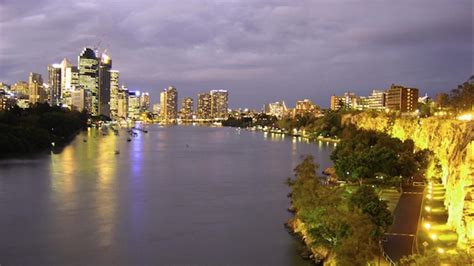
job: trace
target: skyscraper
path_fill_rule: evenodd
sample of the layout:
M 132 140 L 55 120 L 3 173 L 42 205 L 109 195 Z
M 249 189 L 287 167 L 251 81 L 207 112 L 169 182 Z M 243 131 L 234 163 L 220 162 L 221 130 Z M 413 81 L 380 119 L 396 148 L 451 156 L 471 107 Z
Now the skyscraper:
M 119 71 L 117 70 L 110 70 L 110 117 L 115 120 L 118 118 L 118 104 L 119 84 Z
M 128 118 L 132 119 L 137 120 L 140 118 L 140 95 L 141 95 L 139 91 L 129 91 L 128 94 Z
M 79 89 L 79 77 L 78 68 L 75 66 L 69 65 L 69 66 L 65 68 L 65 73 L 61 72 L 62 74 L 62 84 L 64 84 L 64 87 L 62 87 L 61 92 L 62 104 L 65 106 L 71 106 L 72 104 L 72 92 L 77 89 Z M 63 71 L 63 67 L 62 70 L 60 71 Z M 63 79 L 64 76 L 64 81 Z
M 29 80 L 28 84 L 29 88 L 29 100 L 31 104 L 39 103 L 43 103 L 47 101 L 47 94 L 43 86 L 43 80 L 41 75 L 37 73 L 30 73 L 29 76 Z
M 61 104 L 61 83 L 62 85 L 61 78 L 61 65 L 59 64 L 53 64 L 48 66 L 48 74 L 49 96 L 49 101 L 52 106 Z
M 92 115 L 99 115 L 99 92 L 98 77 L 99 61 L 95 53 L 92 49 L 88 48 L 84 48 L 78 58 L 79 83 L 84 89 L 88 90 L 91 94 L 92 105 L 91 112 Z
M 61 63 L 60 65 L 61 69 L 61 95 L 62 97 L 67 87 L 67 83 L 66 85 L 67 79 L 67 69 L 72 67 L 72 65 L 68 59 L 64 58 Z M 70 76 L 69 78 L 71 78 Z
M 160 103 L 161 108 L 160 112 L 162 118 L 165 123 L 175 122 L 177 118 L 177 113 L 178 107 L 177 109 L 178 96 L 176 88 L 172 86 L 170 86 L 162 92 L 161 91 L 160 98 Z
M 200 120 L 207 120 L 211 119 L 211 94 L 209 93 L 200 93 L 198 95 L 197 114 L 197 118 Z
M 128 117 L 128 89 L 124 86 L 123 86 L 118 90 L 117 97 L 117 118 L 122 119 L 127 119 Z
M 187 97 L 181 100 L 180 118 L 183 120 L 190 121 L 193 119 L 194 106 L 194 102 L 192 98 L 188 97 Z
M 140 111 L 143 112 L 149 112 L 150 110 L 150 97 L 148 92 L 142 92 L 140 96 Z
M 98 81 L 99 83 L 99 114 L 109 117 L 110 115 L 110 91 L 111 75 L 110 71 L 112 66 L 112 60 L 107 54 L 103 53 L 101 59 L 99 66 L 99 77 Z
M 211 116 L 213 119 L 220 120 L 224 119 L 227 117 L 228 107 L 228 91 L 226 90 L 212 90 L 210 91 L 211 99 Z

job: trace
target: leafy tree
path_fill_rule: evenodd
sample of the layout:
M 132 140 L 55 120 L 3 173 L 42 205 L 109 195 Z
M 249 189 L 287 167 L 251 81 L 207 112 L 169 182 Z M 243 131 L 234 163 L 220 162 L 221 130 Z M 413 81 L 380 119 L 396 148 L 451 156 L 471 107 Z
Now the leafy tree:
M 391 213 L 388 209 L 387 203 L 379 198 L 375 190 L 370 186 L 360 186 L 357 190 L 350 198 L 350 204 L 352 208 L 356 207 L 360 209 L 365 214 L 369 217 L 371 221 L 376 227 L 372 234 L 374 236 L 378 238 L 382 236 L 393 222 L 393 217 Z
M 427 266 L 450 265 L 472 265 L 473 259 L 468 253 L 462 250 L 458 249 L 453 252 L 446 253 L 442 254 L 438 253 L 436 249 L 429 249 L 423 253 L 425 254 L 411 254 L 413 255 L 403 257 L 400 261 L 400 265 L 413 266 Z

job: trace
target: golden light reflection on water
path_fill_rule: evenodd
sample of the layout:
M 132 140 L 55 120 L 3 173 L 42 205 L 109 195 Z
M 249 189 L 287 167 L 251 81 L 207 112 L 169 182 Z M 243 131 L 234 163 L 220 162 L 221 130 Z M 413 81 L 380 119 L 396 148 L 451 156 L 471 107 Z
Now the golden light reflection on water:
M 111 245 L 115 227 L 114 229 L 117 208 L 116 179 L 117 156 L 115 153 L 118 137 L 112 134 L 102 136 L 99 131 L 92 129 L 76 137 L 75 141 L 69 145 L 59 154 L 51 156 L 51 163 L 50 168 L 52 199 L 58 207 L 59 211 L 76 211 L 82 209 L 92 209 L 96 216 L 92 220 L 97 222 L 96 232 L 100 237 L 97 238 L 101 245 Z M 88 189 L 92 193 L 80 195 L 76 192 L 80 190 L 78 186 L 84 187 L 89 185 Z M 62 223 L 57 226 L 67 226 Z M 61 223 L 62 219 L 58 219 L 58 223 Z M 92 180 L 96 182 L 89 182 Z

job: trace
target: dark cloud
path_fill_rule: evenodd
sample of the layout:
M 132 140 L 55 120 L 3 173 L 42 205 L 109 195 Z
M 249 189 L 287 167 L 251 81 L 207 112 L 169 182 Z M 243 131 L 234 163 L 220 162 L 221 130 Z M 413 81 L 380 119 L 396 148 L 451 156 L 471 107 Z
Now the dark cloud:
M 200 91 L 217 88 L 228 88 L 231 93 L 231 105 L 258 107 L 266 102 L 283 99 L 290 103 L 300 98 L 309 98 L 326 107 L 330 95 L 350 90 L 365 94 L 374 88 L 385 88 L 394 82 L 418 87 L 429 93 L 452 88 L 472 74 L 472 0 L 449 1 L 445 0 L 390 1 L 334 0 L 304 1 L 228 0 L 208 0 L 156 1 L 148 0 L 126 1 L 113 0 L 93 1 L 36 0 L 12 1 L 0 0 L 0 79 L 12 83 L 18 80 L 25 80 L 30 71 L 46 73 L 46 65 L 66 57 L 75 61 L 83 46 L 95 46 L 100 40 L 102 49 L 107 48 L 113 59 L 114 68 L 121 70 L 121 81 L 129 87 L 152 91 L 153 100 L 158 101 L 158 91 L 170 84 L 176 85 L 181 96 L 192 96 Z

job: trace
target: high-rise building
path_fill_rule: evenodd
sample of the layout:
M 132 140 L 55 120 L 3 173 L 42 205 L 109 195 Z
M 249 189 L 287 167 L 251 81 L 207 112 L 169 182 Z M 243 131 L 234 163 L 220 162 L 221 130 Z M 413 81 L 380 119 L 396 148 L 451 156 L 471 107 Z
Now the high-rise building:
M 293 116 L 300 115 L 298 116 L 303 116 L 306 114 L 314 115 L 318 115 L 320 112 L 320 107 L 312 102 L 312 101 L 308 99 L 304 99 L 304 100 L 297 101 L 295 107 Z
M 69 91 L 73 90 L 77 87 L 79 86 L 79 75 L 78 68 L 75 66 L 70 66 L 65 69 L 65 73 L 64 78 L 65 78 L 64 83 L 64 87 L 63 91 Z
M 186 97 L 181 100 L 180 118 L 183 120 L 187 121 L 191 121 L 193 119 L 194 107 L 194 102 L 192 98 L 190 97 Z
M 110 117 L 110 96 L 111 92 L 110 91 L 111 75 L 110 71 L 112 66 L 112 62 L 111 57 L 104 53 L 103 52 L 99 66 L 99 73 L 98 77 L 99 87 L 99 114 L 105 116 Z
M 123 86 L 118 90 L 117 103 L 117 118 L 120 119 L 127 119 L 128 117 L 128 89 L 124 86 Z
M 168 123 L 171 122 L 175 122 L 177 118 L 178 108 L 177 109 L 178 96 L 176 88 L 172 86 L 170 86 L 162 92 L 161 91 L 160 98 L 160 105 L 161 107 L 160 114 L 164 122 Z
M 29 86 L 28 82 L 24 81 L 18 81 L 11 86 L 11 91 L 12 91 L 18 95 L 24 96 L 28 96 L 29 94 Z
M 331 110 L 335 110 L 344 109 L 348 110 L 353 109 L 357 109 L 357 102 L 359 97 L 356 96 L 355 93 L 351 92 L 346 92 L 345 91 L 344 96 L 331 96 L 331 107 L 330 105 Z
M 140 91 L 129 91 L 128 94 L 128 118 L 136 120 L 138 120 L 140 117 Z
M 386 91 L 386 108 L 389 110 L 399 111 L 403 113 L 404 112 L 412 112 L 416 110 L 418 106 L 418 89 L 414 88 L 408 88 L 398 85 L 392 84 L 390 88 Z
M 79 77 L 78 68 L 75 66 L 70 65 L 64 69 L 65 73 L 61 72 L 62 76 L 65 80 L 61 80 L 63 85 L 64 85 L 61 90 L 61 95 L 62 101 L 63 106 L 71 106 L 72 104 L 72 91 L 73 91 L 79 88 Z M 60 70 L 63 71 L 63 68 Z
M 144 92 L 140 94 L 140 111 L 143 112 L 149 112 L 150 110 L 150 97 L 148 92 Z
M 222 120 L 227 118 L 228 108 L 228 91 L 226 90 L 212 90 L 210 91 L 211 99 L 211 117 L 214 119 L 218 120 Z
M 71 109 L 74 110 L 81 111 L 85 110 L 90 111 L 91 105 L 91 96 L 89 91 L 83 88 L 76 88 L 75 90 L 71 91 Z
M 211 115 L 211 94 L 209 93 L 200 93 L 199 95 L 198 93 L 197 113 L 197 118 L 200 120 L 208 120 L 212 118 Z
M 153 103 L 152 111 L 153 115 L 157 115 L 156 116 L 160 115 L 160 110 L 161 108 L 159 103 L 155 103 L 154 105 Z
M 274 116 L 280 119 L 281 119 L 288 110 L 288 109 L 284 101 L 280 101 L 282 102 L 276 102 L 265 105 L 265 109 L 264 112 L 268 115 Z
M 117 70 L 110 70 L 110 117 L 115 120 L 118 118 L 118 103 L 119 83 L 119 71 Z
M 68 84 L 66 84 L 67 82 L 68 77 L 67 74 L 67 69 L 72 67 L 72 65 L 70 61 L 68 59 L 64 58 L 61 63 L 60 65 L 61 71 L 61 96 L 63 96 Z M 69 78 L 71 78 L 70 76 Z
M 371 94 L 368 98 L 369 109 L 376 110 L 381 110 L 385 109 L 385 91 L 381 90 L 373 90 Z
M 41 74 L 35 73 L 30 73 L 29 76 L 29 80 L 28 84 L 29 88 L 29 98 L 30 104 L 41 103 L 47 102 L 48 97 L 46 92 L 44 89 L 43 84 L 43 80 Z
M 49 96 L 49 101 L 51 106 L 59 105 L 61 102 L 61 66 L 60 64 L 53 64 L 48 66 L 48 74 Z
M 99 70 L 99 61 L 96 55 L 95 51 L 89 48 L 84 48 L 78 58 L 79 82 L 80 86 L 87 90 L 91 93 L 92 101 L 92 105 L 91 114 L 95 116 L 99 115 L 99 86 L 98 82 Z

